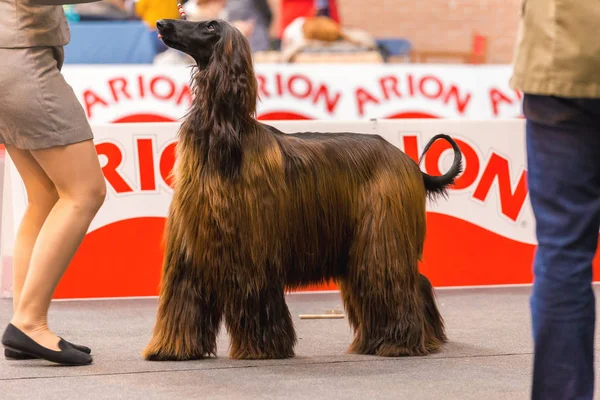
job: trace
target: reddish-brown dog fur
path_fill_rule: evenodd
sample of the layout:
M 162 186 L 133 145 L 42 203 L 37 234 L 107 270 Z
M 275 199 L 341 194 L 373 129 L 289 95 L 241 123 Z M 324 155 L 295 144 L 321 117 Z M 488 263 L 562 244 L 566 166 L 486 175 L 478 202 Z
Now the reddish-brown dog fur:
M 460 152 L 456 152 L 452 171 L 441 177 L 425 176 L 413 160 L 378 136 L 343 133 L 319 133 L 285 134 L 255 120 L 257 88 L 248 41 L 234 28 L 222 21 L 203 22 L 171 21 L 177 33 L 181 24 L 217 24 L 218 40 L 214 40 L 208 61 L 197 55 L 198 68 L 193 77 L 195 101 L 179 132 L 173 196 L 166 227 L 166 246 L 157 319 L 153 336 L 143 355 L 148 360 L 191 360 L 216 355 L 216 340 L 223 317 L 231 338 L 230 358 L 243 359 L 292 358 L 297 340 L 292 318 L 284 300 L 284 290 L 334 280 L 339 283 L 349 321 L 356 334 L 349 352 L 387 356 L 427 355 L 438 350 L 446 340 L 443 320 L 438 310 L 429 280 L 418 272 L 426 231 L 426 196 L 444 193 L 461 169 Z M 186 43 L 187 54 L 195 56 L 192 44 Z M 183 34 L 178 34 L 177 41 L 194 40 Z

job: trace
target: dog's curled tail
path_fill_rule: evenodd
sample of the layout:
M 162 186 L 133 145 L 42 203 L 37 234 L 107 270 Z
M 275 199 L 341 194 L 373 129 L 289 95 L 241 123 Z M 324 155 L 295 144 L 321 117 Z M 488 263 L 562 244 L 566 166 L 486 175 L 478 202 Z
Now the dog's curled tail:
M 454 160 L 449 170 L 444 174 L 440 176 L 431 176 L 424 172 L 422 172 L 423 179 L 427 195 L 430 199 L 435 199 L 440 196 L 447 197 L 447 191 L 448 187 L 455 182 L 455 178 L 461 173 L 463 168 L 462 161 L 462 154 L 458 145 L 451 137 L 445 134 L 437 134 L 427 144 L 424 149 L 419 160 L 419 166 L 426 153 L 434 142 L 439 139 L 443 139 L 450 143 L 454 152 Z

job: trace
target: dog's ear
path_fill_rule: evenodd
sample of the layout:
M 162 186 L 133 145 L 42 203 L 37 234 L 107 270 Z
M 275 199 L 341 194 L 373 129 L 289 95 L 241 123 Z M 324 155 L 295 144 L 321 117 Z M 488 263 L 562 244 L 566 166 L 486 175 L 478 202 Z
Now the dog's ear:
M 256 109 L 257 93 L 257 85 L 252 62 L 252 54 L 248 41 L 239 31 L 230 25 L 226 25 L 221 38 L 215 46 L 208 69 L 208 79 L 212 87 L 211 93 L 214 102 L 220 102 L 222 107 L 228 107 L 234 112 L 249 115 L 254 115 Z
M 252 63 L 252 56 L 248 42 L 238 30 L 227 24 L 223 28 L 221 37 L 214 47 L 210 62 L 206 71 L 206 92 L 203 96 L 208 96 L 212 105 L 210 112 L 219 115 L 217 119 L 214 114 L 209 120 L 215 121 L 211 131 L 209 157 L 214 156 L 215 160 L 219 160 L 217 166 L 223 177 L 234 179 L 238 177 L 242 160 L 242 137 L 248 130 L 251 125 L 247 121 L 255 115 L 257 96 L 257 84 Z

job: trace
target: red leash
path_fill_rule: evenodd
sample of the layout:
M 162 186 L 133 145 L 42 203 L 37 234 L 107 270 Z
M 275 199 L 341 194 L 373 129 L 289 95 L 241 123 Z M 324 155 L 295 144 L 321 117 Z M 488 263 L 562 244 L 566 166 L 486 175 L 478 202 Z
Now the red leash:
M 182 19 L 185 20 L 187 19 L 186 15 L 181 4 L 179 3 L 177 3 L 179 13 L 180 13 Z

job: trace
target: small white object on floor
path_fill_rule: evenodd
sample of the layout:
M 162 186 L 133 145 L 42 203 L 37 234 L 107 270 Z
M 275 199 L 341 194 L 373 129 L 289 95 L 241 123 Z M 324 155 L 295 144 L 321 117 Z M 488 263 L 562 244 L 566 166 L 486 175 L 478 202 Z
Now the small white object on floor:
M 341 310 L 337 309 L 329 309 L 331 310 L 327 310 L 325 314 L 303 314 L 299 315 L 300 319 L 341 319 L 346 318 L 344 314 Z

